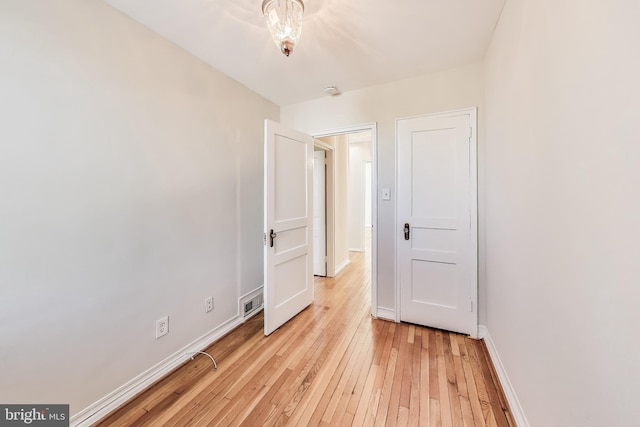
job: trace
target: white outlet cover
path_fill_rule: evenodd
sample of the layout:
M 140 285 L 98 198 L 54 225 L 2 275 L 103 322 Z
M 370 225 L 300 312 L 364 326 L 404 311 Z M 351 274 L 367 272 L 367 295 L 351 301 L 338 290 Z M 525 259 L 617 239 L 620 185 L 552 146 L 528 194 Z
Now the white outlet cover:
M 168 316 L 164 316 L 156 321 L 156 339 L 157 339 L 165 335 L 169 332 L 169 321 Z

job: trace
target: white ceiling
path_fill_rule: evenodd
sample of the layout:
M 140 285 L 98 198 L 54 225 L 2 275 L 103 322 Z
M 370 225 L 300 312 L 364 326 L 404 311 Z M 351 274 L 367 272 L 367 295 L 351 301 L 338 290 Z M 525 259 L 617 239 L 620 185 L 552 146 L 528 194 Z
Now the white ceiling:
M 306 0 L 301 41 L 289 58 L 285 57 L 272 40 L 265 24 L 261 9 L 262 0 L 104 0 L 110 4 L 259 94 L 281 106 L 322 97 L 324 86 L 335 85 L 341 92 L 403 79 L 479 61 L 484 55 L 505 0 Z

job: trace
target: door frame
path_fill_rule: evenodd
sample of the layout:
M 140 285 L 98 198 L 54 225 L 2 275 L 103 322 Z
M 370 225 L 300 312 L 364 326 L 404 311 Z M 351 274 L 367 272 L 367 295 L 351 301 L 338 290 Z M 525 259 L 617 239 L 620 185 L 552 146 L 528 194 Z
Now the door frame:
M 474 177 L 471 184 L 470 199 L 471 216 L 477 220 L 471 222 L 470 231 L 472 242 L 476 249 L 475 265 L 470 266 L 472 280 L 475 284 L 475 292 L 471 292 L 472 296 L 472 302 L 476 317 L 476 324 L 475 333 L 471 334 L 471 338 L 478 338 L 477 328 L 479 321 L 478 292 L 479 294 L 478 269 L 479 262 L 478 233 L 478 137 L 477 107 L 471 107 L 462 109 L 430 113 L 397 118 L 395 122 L 395 148 L 396 168 L 395 180 L 396 186 L 395 190 L 398 195 L 398 170 L 399 166 L 398 161 L 399 157 L 398 130 L 398 121 L 406 119 L 426 117 L 451 117 L 466 114 L 470 116 L 471 133 L 470 156 L 474 161 L 470 161 L 470 176 Z M 400 323 L 401 313 L 401 296 L 399 260 L 398 241 L 401 237 L 397 232 L 399 228 L 398 219 L 398 204 L 396 200 L 395 207 L 395 228 L 396 232 L 395 245 L 396 268 L 395 285 L 395 319 L 396 323 Z
M 377 122 L 335 128 L 308 132 L 308 134 L 315 138 L 327 137 L 369 131 L 371 136 L 372 166 L 371 196 L 372 210 L 371 272 L 371 315 L 377 319 L 378 308 L 377 303 L 377 233 L 378 223 L 377 219 L 378 215 L 377 178 Z M 329 199 L 327 202 L 327 226 L 328 240 L 331 239 L 333 245 L 333 213 L 330 221 L 329 216 Z M 330 260 L 327 265 L 329 273 L 329 265 L 333 265 L 335 273 L 335 260 Z M 332 161 L 331 172 L 331 187 L 333 187 L 333 163 Z M 330 190 L 333 195 L 333 188 L 330 189 L 329 182 L 327 182 L 327 196 Z M 329 223 L 331 222 L 332 233 L 329 236 Z M 331 250 L 328 242 L 328 255 Z M 328 151 L 327 154 L 332 153 L 332 151 Z M 331 203 L 333 207 L 333 199 Z
M 325 277 L 335 277 L 335 256 L 334 215 L 333 204 L 334 198 L 333 165 L 333 147 L 320 140 L 314 138 L 314 149 L 324 151 L 325 155 L 324 164 L 325 162 L 325 181 L 324 185 L 325 201 L 325 213 L 324 217 L 325 221 Z

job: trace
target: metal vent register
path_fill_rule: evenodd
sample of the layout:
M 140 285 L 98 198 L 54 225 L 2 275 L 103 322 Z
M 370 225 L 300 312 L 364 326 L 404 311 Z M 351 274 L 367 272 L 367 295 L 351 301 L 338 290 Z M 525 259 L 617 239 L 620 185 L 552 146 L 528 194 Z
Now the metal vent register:
M 261 308 L 262 308 L 263 304 L 263 295 L 261 294 L 256 296 L 252 299 L 244 302 L 244 317 L 248 317 L 249 316 Z

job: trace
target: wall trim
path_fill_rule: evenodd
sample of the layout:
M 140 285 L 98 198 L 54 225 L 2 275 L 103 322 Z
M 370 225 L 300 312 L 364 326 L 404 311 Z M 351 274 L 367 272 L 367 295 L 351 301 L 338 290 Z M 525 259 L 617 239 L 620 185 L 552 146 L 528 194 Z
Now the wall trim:
M 243 300 L 252 298 L 263 291 L 263 286 L 260 287 L 238 298 L 238 314 L 185 346 L 157 364 L 81 411 L 70 418 L 70 427 L 87 427 L 97 422 L 153 384 L 161 379 L 190 359 L 193 352 L 203 350 L 254 316 L 243 318 L 240 308 Z M 262 310 L 256 310 L 255 315 Z
M 531 427 L 527 419 L 514 389 L 509 379 L 505 368 L 501 361 L 498 352 L 487 327 L 483 325 L 478 325 L 479 338 L 484 339 L 486 346 L 504 392 L 515 422 L 518 427 Z
M 350 260 L 348 258 L 336 266 L 336 270 L 335 272 L 336 276 L 348 265 L 350 264 Z
M 377 311 L 376 316 L 377 318 L 391 321 L 396 322 L 396 315 L 395 310 L 384 307 L 377 307 Z

